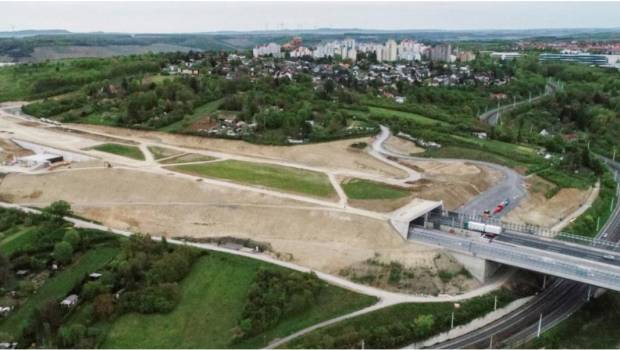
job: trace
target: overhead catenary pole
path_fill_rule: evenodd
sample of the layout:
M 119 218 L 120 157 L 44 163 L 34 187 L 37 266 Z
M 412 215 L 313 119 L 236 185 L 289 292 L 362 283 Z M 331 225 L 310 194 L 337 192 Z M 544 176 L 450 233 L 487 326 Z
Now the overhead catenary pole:
M 497 303 L 498 299 L 497 294 L 494 299 L 494 311 L 498 310 L 497 309 Z
M 542 325 L 542 319 L 543 315 L 541 312 L 539 319 L 537 331 L 537 338 L 540 337 L 541 333 Z
M 452 311 L 451 318 L 451 329 L 453 329 L 454 325 L 454 311 Z

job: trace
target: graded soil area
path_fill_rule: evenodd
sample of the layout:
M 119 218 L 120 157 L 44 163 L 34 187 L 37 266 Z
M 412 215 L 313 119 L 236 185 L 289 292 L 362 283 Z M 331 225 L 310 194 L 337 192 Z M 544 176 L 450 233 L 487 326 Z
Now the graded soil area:
M 593 187 L 587 190 L 583 190 L 574 188 L 566 188 L 560 189 L 552 198 L 546 198 L 545 193 L 555 186 L 549 182 L 537 176 L 531 176 L 526 181 L 526 185 L 528 192 L 527 198 L 523 201 L 505 217 L 506 221 L 518 223 L 524 223 L 549 227 L 556 225 L 583 206 L 589 206 L 591 202 L 598 194 L 598 189 Z
M 378 255 L 390 261 L 397 261 L 408 267 L 428 267 L 433 269 L 433 258 L 439 250 L 403 240 L 386 221 L 348 213 L 332 208 L 328 208 L 263 194 L 162 175 L 123 169 L 81 169 L 38 175 L 8 174 L 0 184 L 0 196 L 2 200 L 23 204 L 43 206 L 60 199 L 69 201 L 77 214 L 95 220 L 112 227 L 172 237 L 186 236 L 199 237 L 211 237 L 232 236 L 270 243 L 280 257 L 325 272 L 334 273 Z
M 352 149 L 351 144 L 361 142 L 371 143 L 371 138 L 367 137 L 312 144 L 289 146 L 270 146 L 253 144 L 242 141 L 211 138 L 147 131 L 134 130 L 104 126 L 88 125 L 70 125 L 74 127 L 95 132 L 102 132 L 122 137 L 139 138 L 164 143 L 175 146 L 200 149 L 246 156 L 259 157 L 267 159 L 288 161 L 309 166 L 331 169 L 344 169 L 367 172 L 372 174 L 393 177 L 403 177 L 408 176 L 405 172 L 389 165 L 371 156 L 363 151 Z
M 501 173 L 493 169 L 483 166 L 475 165 L 466 161 L 413 160 L 402 160 L 400 163 L 422 173 L 422 179 L 412 183 L 411 191 L 414 196 L 422 199 L 438 201 L 443 201 L 445 209 L 452 210 L 458 208 L 497 183 L 502 177 Z

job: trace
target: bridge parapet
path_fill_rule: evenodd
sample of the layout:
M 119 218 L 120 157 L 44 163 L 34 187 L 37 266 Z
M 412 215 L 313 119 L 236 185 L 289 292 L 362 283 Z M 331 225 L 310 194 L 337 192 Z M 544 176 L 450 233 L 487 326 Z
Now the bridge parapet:
M 465 254 L 482 259 L 539 272 L 606 288 L 620 291 L 620 266 L 596 262 L 537 249 L 516 246 L 499 242 L 490 243 L 485 239 L 470 238 L 446 233 L 446 232 L 415 227 L 410 230 L 409 239 L 432 245 L 443 247 L 454 252 Z
M 428 217 L 428 221 L 457 229 L 466 229 L 466 223 L 470 221 L 481 222 L 487 223 L 493 225 L 501 226 L 505 231 L 523 234 L 527 234 L 547 238 L 583 245 L 605 250 L 616 251 L 620 250 L 620 243 L 613 242 L 602 239 L 562 232 L 555 231 L 543 226 L 528 224 L 519 224 L 503 221 L 500 219 L 478 215 L 471 215 L 448 211 L 444 211 L 440 214 L 433 213 Z

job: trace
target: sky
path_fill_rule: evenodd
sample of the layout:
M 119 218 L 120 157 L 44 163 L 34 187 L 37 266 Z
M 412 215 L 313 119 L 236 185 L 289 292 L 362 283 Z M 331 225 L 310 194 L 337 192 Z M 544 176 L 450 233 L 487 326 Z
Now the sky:
M 91 32 L 96 31 L 138 33 L 179 33 L 223 31 L 240 31 L 288 29 L 343 28 L 380 29 L 386 30 L 413 29 L 458 30 L 485 29 L 595 28 L 620 28 L 620 2 L 386 2 L 196 2 L 22 2 L 0 2 L 0 31 L 36 29 L 64 29 L 75 32 Z

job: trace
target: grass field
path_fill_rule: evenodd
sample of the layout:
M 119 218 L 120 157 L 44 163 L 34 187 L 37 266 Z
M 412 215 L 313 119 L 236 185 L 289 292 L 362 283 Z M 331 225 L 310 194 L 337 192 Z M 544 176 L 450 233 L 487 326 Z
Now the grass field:
M 100 151 L 114 154 L 138 160 L 144 160 L 145 158 L 143 153 L 138 147 L 118 144 L 112 143 L 103 144 L 93 147 L 92 149 Z
M 351 179 L 342 183 L 342 187 L 349 199 L 367 200 L 380 199 L 396 199 L 408 196 L 410 192 L 403 188 L 400 188 L 376 182 L 360 179 Z
M 423 153 L 419 155 L 432 158 L 443 158 L 466 159 L 484 161 L 498 164 L 511 167 L 519 166 L 521 164 L 508 158 L 492 153 L 470 148 L 455 146 L 445 146 L 439 149 L 428 149 Z
M 153 154 L 154 159 L 158 160 L 164 158 L 171 157 L 175 155 L 180 155 L 182 152 L 172 149 L 162 147 L 154 146 L 147 146 L 148 150 Z
M 50 299 L 59 299 L 63 297 L 87 274 L 95 271 L 107 264 L 120 251 L 115 247 L 101 247 L 89 251 L 83 255 L 75 262 L 70 266 L 45 282 L 37 291 L 37 293 L 29 296 L 26 302 L 7 318 L 3 319 L 0 323 L 0 332 L 5 332 L 17 336 L 23 323 L 27 320 L 35 309 L 43 303 Z
M 172 164 L 183 163 L 198 162 L 211 161 L 216 159 L 216 158 L 200 154 L 190 153 L 182 154 L 169 158 L 160 161 L 161 164 Z
M 401 118 L 405 119 L 412 120 L 422 125 L 433 125 L 437 124 L 442 125 L 448 125 L 443 121 L 426 117 L 416 113 L 402 111 L 381 107 L 377 107 L 369 106 L 369 111 L 368 112 L 356 110 L 345 110 L 353 115 L 362 115 L 366 117 L 370 116 L 385 117 L 392 117 Z
M 181 131 L 189 127 L 193 123 L 198 120 L 217 110 L 222 101 L 223 100 L 217 100 L 205 104 L 196 108 L 191 114 L 187 115 L 181 120 L 166 126 L 160 129 L 161 131 L 170 132 L 176 132 Z
M 361 346 L 363 340 L 367 348 L 399 348 L 425 339 L 450 329 L 451 313 L 455 311 L 454 326 L 462 325 L 493 310 L 495 296 L 498 295 L 498 307 L 502 307 L 515 299 L 513 292 L 504 289 L 479 297 L 473 298 L 461 303 L 459 308 L 455 310 L 453 303 L 409 303 L 396 305 L 340 322 L 331 326 L 319 329 L 284 345 L 283 348 L 356 348 Z M 426 322 L 419 322 L 420 318 Z
M 15 232 L 6 232 L 7 234 L 0 242 L 0 246 L 2 253 L 8 256 L 22 247 L 28 246 L 32 242 L 36 239 L 35 235 L 31 233 L 33 233 L 33 228 L 17 226 L 11 231 Z
M 322 173 L 280 166 L 232 160 L 225 160 L 212 163 L 202 164 L 192 164 L 169 167 L 169 169 L 193 175 L 229 180 L 245 184 L 262 186 L 275 189 L 321 197 L 330 197 L 335 195 L 335 191 L 326 175 Z
M 563 349 L 567 348 L 578 349 L 610 349 L 617 348 L 620 343 L 620 334 L 617 327 L 620 323 L 620 294 L 617 292 L 608 292 L 600 297 L 584 305 L 580 310 L 552 329 L 542 334 L 541 337 L 525 344 L 523 347 L 528 348 L 540 349 L 545 348 L 550 349 Z
M 272 329 L 260 336 L 237 343 L 233 343 L 234 329 L 239 321 L 247 293 L 260 267 L 277 268 L 260 262 L 219 253 L 210 253 L 195 264 L 190 274 L 181 283 L 181 302 L 170 314 L 151 315 L 129 314 L 121 317 L 113 324 L 102 348 L 222 348 L 263 347 L 275 337 L 281 337 L 320 321 L 364 307 L 373 303 L 373 298 L 359 295 L 331 286 L 322 292 L 316 307 L 295 316 L 285 319 Z

